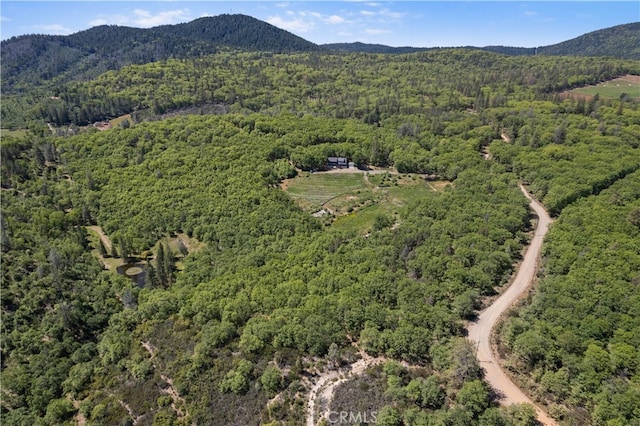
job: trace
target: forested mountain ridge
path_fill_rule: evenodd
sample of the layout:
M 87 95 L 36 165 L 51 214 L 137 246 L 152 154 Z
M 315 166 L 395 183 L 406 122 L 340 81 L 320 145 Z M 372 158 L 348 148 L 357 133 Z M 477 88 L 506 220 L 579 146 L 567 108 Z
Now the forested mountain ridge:
M 530 48 L 510 46 L 489 46 L 481 47 L 465 46 L 467 48 L 484 50 L 509 55 L 531 55 L 580 56 L 605 56 L 626 59 L 640 59 L 640 22 L 635 22 L 598 30 L 580 36 L 557 44 Z M 320 45 L 322 47 L 330 50 L 356 52 L 402 54 L 434 49 L 439 47 L 426 48 L 416 47 L 393 47 L 379 44 L 357 43 L 336 43 Z
M 142 64 L 170 58 L 192 58 L 216 52 L 221 46 L 253 51 L 286 52 L 304 52 L 326 50 L 377 53 L 412 53 L 433 49 L 413 47 L 393 47 L 376 44 L 357 43 L 335 43 L 320 46 L 250 16 L 224 14 L 219 16 L 199 18 L 188 23 L 161 26 L 148 29 L 103 25 L 67 36 L 25 35 L 2 41 L 1 49 L 2 61 L 2 93 L 22 91 L 31 86 L 54 82 L 64 83 L 73 80 L 93 78 L 108 70 L 116 70 L 123 66 L 131 64 Z M 537 48 L 537 55 L 604 56 L 640 60 L 640 23 L 633 23 L 596 31 L 559 44 Z M 471 47 L 509 55 L 536 55 L 536 49 L 499 46 Z
M 25 35 L 2 41 L 1 49 L 2 61 L 2 89 L 5 93 L 48 82 L 92 78 L 108 70 L 114 70 L 129 64 L 142 64 L 170 58 L 188 58 L 213 53 L 223 46 L 246 50 L 280 52 L 320 50 L 318 46 L 301 38 L 262 21 L 245 15 L 224 15 L 200 18 L 188 23 L 161 26 L 148 29 L 103 25 L 67 36 Z
M 334 51 L 354 52 L 371 53 L 397 54 L 410 53 L 433 49 L 438 49 L 436 48 L 424 48 L 407 46 L 401 47 L 394 47 L 381 44 L 377 44 L 357 42 L 353 42 L 351 43 L 330 43 L 321 45 L 321 47 Z
M 570 40 L 556 44 L 542 47 L 538 49 L 538 54 L 551 55 L 586 56 L 607 56 L 625 59 L 631 59 L 640 60 L 640 22 L 631 23 L 612 27 L 588 33 Z

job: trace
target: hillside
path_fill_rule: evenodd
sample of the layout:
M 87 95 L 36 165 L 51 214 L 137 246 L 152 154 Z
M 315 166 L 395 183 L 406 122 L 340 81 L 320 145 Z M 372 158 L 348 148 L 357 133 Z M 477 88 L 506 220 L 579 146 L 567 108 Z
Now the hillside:
M 405 102 L 401 110 L 419 112 L 427 102 L 421 98 L 426 93 L 435 98 L 441 96 L 429 86 L 410 90 L 396 82 L 378 78 L 367 81 L 353 76 L 351 70 L 367 67 L 372 59 L 363 53 L 321 54 L 310 56 L 306 53 L 276 54 L 261 52 L 240 52 L 236 50 L 220 52 L 187 61 L 175 59 L 143 65 L 133 65 L 106 73 L 89 82 L 75 82 L 42 92 L 39 96 L 4 96 L 1 108 L 3 125 L 7 129 L 25 128 L 30 122 L 40 126 L 48 122 L 55 126 L 75 125 L 82 126 L 132 113 L 136 122 L 186 108 L 200 109 L 208 105 L 223 105 L 233 111 L 278 112 L 284 102 L 290 112 L 321 113 L 329 104 L 335 117 L 364 119 L 374 122 L 379 121 L 383 116 L 398 113 L 402 97 L 416 97 L 410 104 Z M 429 82 L 437 82 L 440 88 L 457 87 L 461 94 L 472 99 L 458 102 L 471 106 L 476 104 L 480 107 L 489 101 L 504 102 L 504 98 L 482 94 L 482 87 L 516 77 L 527 84 L 540 97 L 582 85 L 592 84 L 627 74 L 640 74 L 640 69 L 634 61 L 617 61 L 607 58 L 592 59 L 556 57 L 511 57 L 470 49 L 436 49 L 409 55 L 377 55 L 376 61 L 383 63 L 398 63 L 398 70 L 389 70 L 388 78 L 404 81 L 416 71 L 413 64 L 429 60 L 433 74 Z M 469 80 L 469 70 L 481 70 L 490 66 L 493 73 Z M 576 73 L 571 79 L 560 78 L 560 67 Z M 304 85 L 306 96 L 301 98 L 291 86 Z M 271 72 L 274 65 L 281 69 L 278 73 Z M 459 69 L 458 65 L 464 63 L 468 70 Z M 367 96 L 363 94 L 373 89 L 377 90 Z M 311 58 L 318 65 L 309 66 Z
M 466 48 L 473 48 L 513 56 L 528 55 L 532 56 L 538 54 L 558 56 L 605 56 L 623 59 L 640 59 L 640 22 L 606 28 L 588 33 L 570 40 L 552 45 L 533 48 L 506 46 L 490 46 L 480 47 L 466 46 Z M 325 44 L 321 46 L 329 50 L 340 51 L 372 53 L 384 53 L 399 54 L 416 52 L 437 48 L 403 47 L 395 47 L 378 44 L 356 43 L 343 43 Z
M 616 26 L 588 33 L 567 41 L 553 45 L 542 47 L 538 49 L 538 54 L 553 55 L 578 56 L 607 56 L 624 59 L 640 59 L 640 22 L 637 22 L 628 24 Z
M 252 17 L 237 14 L 201 18 L 188 23 L 162 26 L 146 29 L 103 25 L 67 36 L 28 35 L 12 38 L 1 43 L 2 73 L 2 91 L 6 93 L 24 89 L 29 86 L 59 81 L 83 80 L 95 77 L 106 71 L 118 69 L 126 65 L 147 63 L 170 58 L 182 58 L 195 57 L 216 52 L 222 46 L 245 50 L 282 52 L 319 50 L 318 46 L 299 37 Z

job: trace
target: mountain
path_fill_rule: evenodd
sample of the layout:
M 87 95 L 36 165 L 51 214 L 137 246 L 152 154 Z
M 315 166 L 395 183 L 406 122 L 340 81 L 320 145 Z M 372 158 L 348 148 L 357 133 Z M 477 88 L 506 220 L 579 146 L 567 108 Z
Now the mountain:
M 588 33 L 573 39 L 553 45 L 542 47 L 538 49 L 538 54 L 553 55 L 578 56 L 609 56 L 622 59 L 631 59 L 640 60 L 640 22 L 620 25 Z
M 170 58 L 189 58 L 214 53 L 223 47 L 227 47 L 251 51 L 275 52 L 342 51 L 393 54 L 404 54 L 438 48 L 392 47 L 379 44 L 351 43 L 338 43 L 319 46 L 293 34 L 250 16 L 224 14 L 219 16 L 199 18 L 188 23 L 168 25 L 145 29 L 117 26 L 99 26 L 67 36 L 27 35 L 12 38 L 1 42 L 2 83 L 1 88 L 4 93 L 18 93 L 36 85 L 63 83 L 69 81 L 93 78 L 109 70 L 114 70 L 130 64 L 142 64 Z M 633 23 L 600 30 L 554 45 L 536 48 L 489 46 L 480 49 L 510 55 L 535 55 L 609 56 L 628 59 L 640 59 L 640 23 Z
M 103 25 L 67 36 L 29 35 L 12 38 L 1 43 L 2 76 L 2 91 L 9 92 L 20 90 L 29 85 L 38 84 L 58 78 L 63 81 L 92 78 L 106 71 L 116 69 L 126 65 L 147 63 L 172 57 L 185 58 L 214 53 L 222 46 L 245 50 L 274 52 L 313 51 L 320 49 L 317 45 L 267 23 L 246 15 L 225 15 L 200 18 L 188 23 L 162 26 L 146 29 Z
M 581 56 L 608 56 L 623 59 L 631 59 L 640 60 L 640 22 L 611 27 L 588 33 L 567 41 L 552 45 L 535 48 L 513 47 L 507 46 L 465 47 L 484 50 L 511 56 L 528 55 Z M 339 51 L 400 54 L 428 50 L 432 48 L 400 47 L 394 47 L 377 44 L 357 43 L 345 43 L 325 44 L 321 46 L 329 50 Z

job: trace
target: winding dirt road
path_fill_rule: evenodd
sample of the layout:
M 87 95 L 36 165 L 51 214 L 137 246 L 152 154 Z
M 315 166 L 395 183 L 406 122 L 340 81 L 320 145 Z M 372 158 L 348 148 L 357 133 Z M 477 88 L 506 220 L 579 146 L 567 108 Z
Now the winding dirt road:
M 538 222 L 532 239 L 522 262 L 512 283 L 507 290 L 486 309 L 480 313 L 477 320 L 468 326 L 468 338 L 477 345 L 477 358 L 486 371 L 485 380 L 501 395 L 500 402 L 503 406 L 518 403 L 529 403 L 536 407 L 538 421 L 547 426 L 558 425 L 555 421 L 551 418 L 516 386 L 508 377 L 501 368 L 495 357 L 491 347 L 491 332 L 501 314 L 511 307 L 516 301 L 527 289 L 534 279 L 537 267 L 537 261 L 541 251 L 543 239 L 552 220 L 542 205 L 532 198 L 521 184 L 520 189 L 530 201 L 530 205 L 538 217 Z
M 530 206 L 536 213 L 538 217 L 538 222 L 531 241 L 516 275 L 512 283 L 507 290 L 486 309 L 479 314 L 477 321 L 468 326 L 468 338 L 477 345 L 477 358 L 486 371 L 485 380 L 501 395 L 500 402 L 503 406 L 518 403 L 529 403 L 536 408 L 538 422 L 546 426 L 557 426 L 556 422 L 551 418 L 516 386 L 507 376 L 501 368 L 494 355 L 490 343 L 492 329 L 503 312 L 510 308 L 527 289 L 532 282 L 537 268 L 537 260 L 540 255 L 543 239 L 552 220 L 545 210 L 543 206 L 530 196 L 524 186 L 520 185 L 520 189 L 530 201 Z M 306 426 L 315 426 L 320 419 L 327 417 L 329 405 L 336 387 L 340 384 L 356 375 L 361 374 L 369 367 L 387 361 L 382 357 L 374 358 L 360 350 L 361 359 L 350 365 L 338 370 L 329 370 L 322 373 L 311 382 L 306 410 Z

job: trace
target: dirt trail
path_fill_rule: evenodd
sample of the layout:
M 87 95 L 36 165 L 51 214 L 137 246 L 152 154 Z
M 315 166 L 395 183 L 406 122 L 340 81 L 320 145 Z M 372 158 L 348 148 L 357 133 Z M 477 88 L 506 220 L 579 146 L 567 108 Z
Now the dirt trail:
M 545 210 L 543 206 L 532 198 L 521 184 L 520 189 L 530 201 L 530 206 L 536 213 L 538 217 L 538 222 L 532 239 L 522 262 L 512 283 L 507 290 L 486 309 L 479 314 L 477 321 L 468 326 L 468 338 L 477 345 L 477 358 L 486 371 L 485 380 L 501 395 L 500 404 L 507 405 L 518 403 L 529 403 L 536 407 L 538 421 L 546 426 L 558 424 L 551 418 L 516 386 L 507 376 L 498 363 L 491 347 L 491 332 L 501 314 L 511 307 L 515 302 L 527 289 L 533 280 L 537 269 L 537 260 L 541 250 L 543 239 L 552 220 Z
M 189 415 L 185 408 L 184 410 L 180 407 L 186 407 L 186 403 L 183 397 L 180 396 L 171 378 L 165 375 L 161 374 L 160 377 L 168 386 L 160 390 L 161 392 L 170 396 L 172 400 L 171 406 L 180 421 L 189 417 Z M 142 341 L 141 344 L 147 350 L 150 355 L 154 368 L 157 369 L 157 365 L 152 361 L 155 357 L 155 352 L 156 348 L 152 346 L 149 341 Z
M 100 226 L 96 225 L 91 225 L 93 226 L 87 226 L 87 229 L 89 229 L 98 234 L 107 252 L 111 252 L 112 244 L 112 243 L 110 239 L 104 232 Z
M 355 376 L 362 374 L 366 369 L 389 360 L 388 358 L 380 357 L 373 357 L 367 354 L 363 351 L 360 351 L 361 359 L 343 368 L 327 371 L 319 376 L 309 392 L 309 397 L 306 415 L 306 426 L 314 426 L 323 418 L 327 418 L 329 414 L 329 407 L 332 400 L 334 391 L 337 386 Z M 316 411 L 318 411 L 318 415 L 316 419 Z

